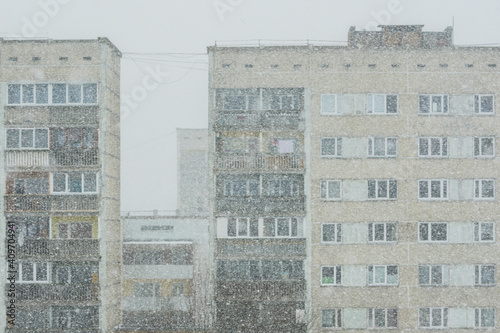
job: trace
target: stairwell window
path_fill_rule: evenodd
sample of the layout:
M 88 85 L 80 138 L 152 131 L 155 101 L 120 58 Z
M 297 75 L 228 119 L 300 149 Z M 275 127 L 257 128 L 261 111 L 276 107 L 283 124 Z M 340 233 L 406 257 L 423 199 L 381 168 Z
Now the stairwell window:
M 449 239 L 447 237 L 448 235 L 448 223 L 432 222 L 426 222 L 424 223 L 419 223 L 419 242 L 445 242 Z
M 448 284 L 448 266 L 442 265 L 419 265 L 418 275 L 419 285 L 424 286 L 443 286 Z
M 429 95 L 430 94 L 419 95 L 419 114 L 448 114 L 449 106 L 448 102 L 449 100 L 449 96 L 440 94 L 434 95 L 436 94 Z
M 341 157 L 342 155 L 342 138 L 338 137 L 339 138 L 322 138 L 321 141 L 321 157 Z
M 367 113 L 372 114 L 396 114 L 398 111 L 398 96 L 394 94 L 367 94 Z
M 419 327 L 424 328 L 444 328 L 448 327 L 448 308 L 419 308 Z
M 320 184 L 320 195 L 322 200 L 341 200 L 342 196 L 341 180 L 323 180 Z
M 397 242 L 397 223 L 368 223 L 368 242 L 384 243 Z
M 482 95 L 476 94 L 478 95 L 474 95 L 474 113 L 479 114 L 493 114 L 494 112 L 494 95 Z
M 330 286 L 341 285 L 342 281 L 341 280 L 341 266 L 325 266 L 321 268 L 321 285 L 326 286 Z
M 327 243 L 341 243 L 342 239 L 342 225 L 339 223 L 323 223 L 322 226 L 322 242 Z
M 398 310 L 395 308 L 387 308 L 389 309 L 381 308 L 377 309 L 371 308 L 368 311 L 368 327 L 373 328 L 396 328 L 398 320 Z

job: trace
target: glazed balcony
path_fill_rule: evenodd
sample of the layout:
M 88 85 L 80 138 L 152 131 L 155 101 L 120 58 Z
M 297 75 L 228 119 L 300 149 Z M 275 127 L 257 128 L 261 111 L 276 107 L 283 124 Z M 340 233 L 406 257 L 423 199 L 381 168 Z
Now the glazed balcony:
M 23 168 L 38 167 L 61 166 L 98 166 L 98 149 L 66 149 L 52 151 L 44 150 L 7 150 L 5 153 L 5 163 L 8 168 Z
M 303 126 L 302 111 L 286 111 L 262 110 L 258 111 L 228 111 L 216 111 L 213 126 L 215 130 L 269 130 L 303 130 Z
M 291 196 L 287 197 L 281 196 L 225 196 L 216 198 L 216 212 L 247 213 L 303 213 L 305 210 L 305 196 Z
M 228 239 L 223 239 L 219 238 L 217 241 L 217 257 L 220 259 L 227 256 L 228 259 L 233 259 L 240 255 L 243 258 L 253 257 L 278 258 L 282 259 L 287 258 L 306 257 L 306 242 L 305 238 L 286 238 L 278 239 L 274 238 L 254 239 L 250 238 Z
M 288 301 L 300 301 L 305 299 L 305 293 L 306 287 L 305 280 L 273 281 L 237 281 L 217 280 L 217 287 L 216 296 L 218 300 L 227 299 L 231 299 L 241 301 L 267 301 L 271 299 L 273 300 Z
M 15 285 L 16 287 L 15 298 L 18 304 L 19 303 L 48 302 L 53 301 L 82 302 L 98 302 L 99 300 L 100 288 L 98 284 L 68 284 L 64 285 L 35 283 L 31 284 L 27 283 L 20 283 Z M 9 290 L 9 285 L 6 285 L 6 290 Z
M 96 193 L 92 195 L 5 195 L 5 212 L 66 212 L 99 211 L 99 197 Z
M 99 260 L 99 240 L 95 239 L 28 239 L 24 241 L 22 246 L 17 244 L 16 254 L 19 259 L 32 259 L 44 261 L 48 260 L 52 261 L 69 259 L 73 260 L 77 258 L 80 260 Z
M 257 154 L 220 154 L 216 156 L 216 169 L 225 171 L 238 170 L 266 170 L 271 171 L 275 170 L 281 172 L 285 171 L 304 170 L 304 154 L 298 154 L 277 155 L 265 154 Z

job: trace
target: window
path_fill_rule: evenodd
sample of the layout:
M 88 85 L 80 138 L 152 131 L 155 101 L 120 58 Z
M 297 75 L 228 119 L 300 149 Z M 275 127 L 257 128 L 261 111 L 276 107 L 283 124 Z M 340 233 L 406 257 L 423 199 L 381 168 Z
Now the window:
M 172 288 L 172 296 L 183 296 L 184 294 L 184 284 L 181 282 L 176 282 L 178 283 L 173 283 Z M 159 294 L 158 295 L 159 297 Z
M 228 237 L 258 237 L 258 219 L 254 218 L 233 218 L 228 218 L 227 233 Z
M 281 217 L 277 218 L 269 217 L 265 217 L 264 220 L 264 237 L 298 237 L 298 219 L 293 217 Z
M 48 129 L 19 129 L 6 129 L 6 149 L 48 149 Z
M 48 194 L 48 178 L 15 178 L 14 181 L 14 194 Z
M 327 286 L 336 285 L 341 285 L 341 266 L 325 266 L 327 267 L 322 267 L 321 274 L 321 285 Z
M 273 196 L 289 197 L 290 196 L 298 196 L 300 192 L 299 189 L 299 181 L 296 179 L 291 179 L 283 177 L 285 179 L 270 179 L 268 183 L 268 195 Z
M 61 265 L 55 267 L 55 275 L 57 284 L 91 284 L 94 276 L 96 276 L 98 271 L 98 266 L 82 265 L 69 266 L 67 265 Z
M 18 243 L 21 242 L 20 239 L 47 239 L 49 236 L 49 217 L 22 217 L 14 219 L 11 220 L 9 219 L 8 223 L 14 222 L 16 227 L 16 231 L 18 239 Z
M 448 157 L 448 141 L 446 137 L 419 137 L 419 157 L 435 157 L 433 158 Z
M 419 223 L 419 242 L 447 242 L 447 223 L 442 223 L 434 222 L 432 223 Z
M 476 308 L 475 311 L 475 328 L 479 328 L 494 327 L 495 325 L 495 309 L 493 308 Z
M 60 239 L 65 239 L 69 238 L 74 239 L 88 239 L 92 238 L 92 223 L 88 222 L 73 222 L 69 223 L 59 223 L 58 228 L 58 235 Z
M 159 297 L 160 295 L 160 283 L 137 282 L 135 283 L 134 284 L 134 297 Z
M 419 114 L 448 114 L 448 99 L 449 101 L 448 95 L 419 95 Z
M 320 195 L 323 200 L 341 200 L 342 195 L 341 186 L 341 181 L 339 180 L 323 180 L 325 181 L 321 181 L 321 184 Z
M 225 182 L 224 193 L 225 196 L 259 196 L 259 182 L 256 180 L 234 179 L 236 180 L 229 180 Z
M 52 192 L 57 194 L 64 193 L 97 193 L 97 173 L 86 173 L 72 172 L 70 173 L 56 173 L 52 174 Z
M 79 149 L 84 149 L 97 148 L 98 133 L 96 128 L 53 128 L 52 131 L 52 148 Z
M 8 96 L 8 104 L 13 105 L 35 105 L 58 104 L 73 104 L 77 105 L 86 104 L 97 104 L 97 84 L 93 83 L 79 84 L 52 84 L 45 83 L 41 84 L 8 84 L 7 92 Z
M 322 224 L 322 242 L 337 243 L 341 243 L 342 235 L 342 225 L 339 223 L 326 223 Z
M 495 138 L 493 137 L 475 137 L 474 140 L 474 156 L 477 157 L 493 157 L 495 154 L 495 147 L 494 149 Z
M 258 139 L 254 137 L 223 137 L 221 143 L 222 141 L 222 151 L 225 153 L 249 153 L 257 151 L 258 144 Z
M 52 323 L 52 328 L 97 328 L 99 325 L 99 307 L 72 307 L 52 306 L 52 315 L 50 316 Z
M 495 283 L 495 266 L 493 265 L 476 265 L 475 268 L 475 285 L 494 285 Z
M 495 240 L 494 233 L 494 223 L 492 222 L 475 222 L 474 225 L 474 241 L 477 242 L 492 242 Z
M 274 94 L 270 96 L 270 105 L 269 105 L 271 110 L 299 110 L 299 96 L 297 95 L 289 94 L 277 95 L 279 94 Z
M 271 141 L 271 148 L 270 150 L 272 154 L 291 154 L 295 152 L 298 148 L 298 140 L 293 138 L 289 139 L 277 138 L 273 138 Z
M 398 100 L 397 95 L 393 94 L 367 94 L 367 112 L 371 114 L 396 114 L 398 110 Z
M 322 327 L 339 328 L 343 327 L 342 326 L 342 318 L 341 309 L 323 309 L 322 312 Z
M 398 266 L 394 265 L 369 265 L 368 268 L 368 285 L 398 285 Z
M 448 308 L 419 308 L 419 327 L 428 328 L 443 328 L 448 327 Z
M 367 184 L 368 186 L 368 199 L 397 199 L 397 180 L 368 180 Z
M 424 286 L 440 286 L 447 285 L 448 267 L 443 265 L 419 265 L 418 277 L 419 281 L 419 285 Z
M 494 96 L 492 95 L 474 95 L 474 113 L 481 114 L 492 114 L 494 111 Z
M 222 110 L 259 110 L 259 95 L 232 94 L 228 94 L 223 96 L 222 103 Z
M 397 242 L 397 223 L 368 223 L 368 242 Z
M 440 200 L 448 198 L 448 180 L 419 180 L 419 199 L 434 200 Z
M 482 199 L 494 199 L 495 197 L 495 181 L 490 179 L 480 179 L 474 181 L 475 185 L 474 187 L 475 193 L 475 199 L 481 200 Z
M 397 138 L 393 137 L 368 137 L 368 156 L 373 157 L 395 157 L 397 154 Z
M 250 280 L 254 281 L 265 280 L 301 280 L 304 278 L 304 274 L 302 261 L 296 260 L 264 260 L 260 261 L 254 260 L 217 260 L 217 278 L 223 280 Z
M 322 138 L 321 141 L 321 157 L 341 157 L 342 155 L 342 138 L 338 137 L 340 138 Z
M 337 94 L 325 94 L 321 95 L 321 114 L 328 115 L 337 114 L 341 114 L 341 95 Z
M 17 265 L 16 282 L 23 283 L 45 283 L 49 282 L 49 264 L 45 262 L 18 262 Z
M 379 309 L 369 308 L 368 311 L 368 327 L 373 328 L 393 328 L 397 327 L 397 323 L 398 313 L 397 309 L 393 308 L 385 309 Z

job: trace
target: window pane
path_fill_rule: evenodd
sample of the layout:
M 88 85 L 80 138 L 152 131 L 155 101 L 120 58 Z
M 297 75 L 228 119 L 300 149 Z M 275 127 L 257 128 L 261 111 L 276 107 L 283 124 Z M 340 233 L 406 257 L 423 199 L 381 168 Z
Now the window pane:
M 428 223 L 421 223 L 419 226 L 419 232 L 420 240 L 425 241 L 429 240 L 428 236 L 429 232 L 429 228 Z
M 264 236 L 267 237 L 275 237 L 275 222 L 274 218 L 267 218 L 265 219 L 264 220 Z
M 495 276 L 495 267 L 493 266 L 488 266 L 490 265 L 486 266 L 481 266 L 481 284 L 494 284 L 495 280 L 494 274 Z
M 374 180 L 368 180 L 368 198 L 375 198 L 376 196 L 376 181 Z
M 430 99 L 429 95 L 420 95 L 419 98 L 419 112 L 422 113 L 429 113 L 430 109 L 429 103 L 430 105 Z
M 385 113 L 385 95 L 373 95 L 373 99 L 374 103 L 373 105 L 374 109 L 374 113 Z
M 444 223 L 432 223 L 431 226 L 431 240 L 436 241 L 446 241 L 447 239 L 447 225 Z
M 97 191 L 97 187 L 96 174 L 94 173 L 85 173 L 84 176 L 84 192 L 95 192 Z
M 424 266 L 419 266 L 419 284 L 424 285 L 426 285 L 430 283 L 429 278 L 429 272 L 430 274 L 429 268 L 431 267 L 427 266 L 422 265 Z
M 33 104 L 34 102 L 34 86 L 33 84 L 30 84 L 26 85 L 22 85 L 22 103 L 26 103 Z
M 431 198 L 441 198 L 441 181 L 431 181 Z
M 481 155 L 491 156 L 494 155 L 494 149 L 493 151 L 494 146 L 494 142 L 493 138 L 481 138 Z
M 82 192 L 82 175 L 79 173 L 70 173 L 68 176 L 68 182 L 69 192 L 80 193 Z
M 22 269 L 22 280 L 25 281 L 33 281 L 34 275 L 33 276 L 34 270 L 33 263 L 29 263 L 25 262 L 23 263 L 21 263 Z
M 441 96 L 432 96 L 432 112 L 437 113 L 441 113 L 442 111 L 442 100 Z
M 435 284 L 434 285 L 438 284 L 442 284 L 442 266 L 432 266 L 431 271 L 431 284 Z
M 378 181 L 378 186 L 377 197 L 380 198 L 387 198 L 388 196 L 387 181 Z
M 47 104 L 48 102 L 48 84 L 37 84 L 36 87 L 36 104 Z
M 321 155 L 326 156 L 331 156 L 335 155 L 336 139 L 334 138 L 324 138 L 323 140 L 322 138 L 321 151 Z
M 247 194 L 247 182 L 244 180 L 237 180 L 233 182 L 233 195 L 236 196 L 246 196 Z
M 69 128 L 68 131 L 68 140 L 69 148 L 81 148 L 82 146 L 82 129 L 78 128 Z
M 298 234 L 298 220 L 296 218 L 292 218 L 291 221 L 291 236 L 296 237 Z
M 428 139 L 424 138 L 420 138 L 419 141 L 419 154 L 423 156 L 427 156 L 428 154 Z
M 334 242 L 336 241 L 335 232 L 335 224 L 323 224 L 323 241 L 326 242 Z
M 329 181 L 328 184 L 328 197 L 337 199 L 340 198 L 340 182 L 336 181 Z
M 246 219 L 241 218 L 239 219 L 238 220 L 238 236 L 248 236 L 248 220 Z
M 485 112 L 489 113 L 493 112 L 493 96 L 481 96 L 481 112 Z
M 430 309 L 428 308 L 420 308 L 419 311 L 419 325 L 422 327 L 429 327 L 430 325 Z
M 236 235 L 236 219 L 234 218 L 229 218 L 228 221 L 227 229 L 227 233 L 229 237 L 235 237 Z
M 443 138 L 441 139 L 442 141 L 442 151 L 441 155 L 443 156 L 447 156 L 447 146 L 448 148 L 447 142 L 447 138 Z
M 322 283 L 325 284 L 335 284 L 335 267 L 322 267 Z
M 397 113 L 397 95 L 387 95 L 387 113 Z
M 223 101 L 223 106 L 225 110 L 244 110 L 246 109 L 246 105 L 245 96 L 243 95 L 225 95 Z
M 390 181 L 389 182 L 389 198 L 393 199 L 397 198 L 397 182 L 396 180 L 392 180 Z
M 385 327 L 385 309 L 375 309 L 375 327 Z
M 21 100 L 21 86 L 18 84 L 9 84 L 8 87 L 8 104 L 20 104 Z
M 386 237 L 386 241 L 396 241 L 396 238 L 397 228 L 395 223 L 387 223 L 386 226 L 386 231 L 387 235 Z
M 56 192 L 65 192 L 66 190 L 66 175 L 61 173 L 55 173 L 53 176 L 53 191 Z
M 386 267 L 384 266 L 375 266 L 374 269 L 374 277 L 375 275 L 374 283 L 381 284 L 386 282 Z
M 427 181 L 419 181 L 419 198 L 428 198 L 428 194 L 429 190 L 428 183 Z
M 77 84 L 69 84 L 68 87 L 68 103 L 81 103 L 81 85 Z
M 277 219 L 277 235 L 280 236 L 289 236 L 290 234 L 290 226 L 289 219 L 279 219 L 281 218 Z
M 83 84 L 83 103 L 97 104 L 97 84 Z
M 20 130 L 16 129 L 7 129 L 7 133 L 6 144 L 7 148 L 19 148 L 19 138 Z
M 481 309 L 481 327 L 494 327 L 495 325 L 495 315 L 494 317 L 495 310 L 493 309 Z
M 482 183 L 482 191 L 481 196 L 484 198 L 493 198 L 494 196 L 494 181 L 489 181 L 483 180 Z
M 46 129 L 36 129 L 35 132 L 35 148 L 48 148 L 48 130 Z
M 434 327 L 440 327 L 442 324 L 442 314 L 441 309 L 432 309 L 432 321 L 431 325 Z
M 385 235 L 384 224 L 380 224 L 379 222 L 379 224 L 375 224 L 375 241 L 384 241 L 385 237 L 384 237 Z
M 336 96 L 334 95 L 322 95 L 321 98 L 321 109 L 322 113 L 335 113 L 336 111 L 335 104 L 336 106 Z
M 62 128 L 57 128 L 52 130 L 52 135 L 53 147 L 56 148 L 66 148 L 66 130 Z
M 47 263 L 37 263 L 36 266 L 36 281 L 47 281 L 48 279 L 48 268 Z
M 67 90 L 66 84 L 53 84 L 52 87 L 52 103 L 57 104 L 65 104 L 66 102 L 66 88 Z
M 394 156 L 397 154 L 397 139 L 395 138 L 388 138 L 387 141 L 387 155 Z
M 87 222 L 83 222 L 79 223 L 72 223 L 70 226 L 70 234 L 71 238 L 85 238 L 89 239 L 92 238 L 92 224 Z
M 397 309 L 387 309 L 387 327 L 397 327 Z
M 384 156 L 385 154 L 385 138 L 374 138 L 374 155 L 377 156 Z
M 22 129 L 21 132 L 21 148 L 33 148 L 34 142 L 34 130 L 32 129 Z
M 482 223 L 481 226 L 481 240 L 486 241 L 492 241 L 494 240 L 493 223 Z
M 398 267 L 396 266 L 387 266 L 387 283 L 390 284 L 397 284 L 398 282 Z
M 432 138 L 430 139 L 431 143 L 431 155 L 434 156 L 440 156 L 441 154 L 441 139 L 439 138 Z

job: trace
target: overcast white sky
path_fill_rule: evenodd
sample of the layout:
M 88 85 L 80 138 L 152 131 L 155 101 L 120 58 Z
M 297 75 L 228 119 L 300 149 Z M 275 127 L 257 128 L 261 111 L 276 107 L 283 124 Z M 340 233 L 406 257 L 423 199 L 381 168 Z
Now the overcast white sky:
M 37 36 L 55 39 L 93 39 L 106 36 L 125 54 L 122 63 L 122 95 L 129 95 L 133 88 L 141 84 L 149 68 L 170 73 L 157 88 L 149 92 L 146 98 L 124 115 L 121 125 L 122 159 L 122 210 L 172 210 L 176 208 L 176 128 L 207 128 L 207 66 L 206 47 L 217 41 L 266 39 L 273 40 L 317 40 L 346 41 L 349 27 L 355 25 L 359 30 L 379 24 L 425 24 L 424 30 L 441 30 L 455 22 L 455 44 L 479 44 L 500 43 L 500 1 L 496 0 L 247 0 L 24 0 L 0 0 L 0 36 L 37 30 Z M 58 2 L 58 10 L 53 5 L 48 7 L 52 15 L 44 14 L 43 4 Z M 128 53 L 191 53 L 187 54 L 153 55 Z M 27 21 L 34 25 L 30 31 Z

